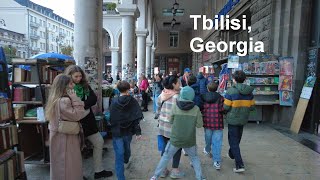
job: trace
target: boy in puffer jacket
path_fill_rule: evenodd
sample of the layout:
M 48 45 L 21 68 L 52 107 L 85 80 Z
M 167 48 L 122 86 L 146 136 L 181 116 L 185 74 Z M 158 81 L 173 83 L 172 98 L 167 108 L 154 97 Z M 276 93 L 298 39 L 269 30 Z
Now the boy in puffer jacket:
M 227 91 L 224 102 L 224 108 L 227 113 L 226 117 L 226 121 L 228 124 L 228 139 L 230 147 L 228 154 L 231 159 L 235 159 L 235 163 L 236 167 L 232 170 L 237 173 L 245 171 L 244 164 L 242 159 L 239 145 L 242 137 L 243 129 L 244 125 L 247 124 L 250 112 L 254 110 L 255 103 L 253 93 L 254 88 L 250 86 L 243 84 L 246 79 L 246 74 L 242 71 L 236 71 L 232 76 L 234 85 L 230 88 Z
M 213 166 L 216 168 L 214 169 L 220 170 L 221 164 L 221 151 L 223 139 L 223 128 L 224 130 L 223 113 L 224 109 L 223 106 L 224 98 L 220 94 L 216 92 L 218 87 L 218 83 L 212 82 L 208 84 L 207 88 L 209 92 L 206 93 L 202 95 L 201 94 L 201 98 L 204 103 L 202 111 L 203 117 L 205 136 L 205 141 L 206 145 L 203 151 L 204 154 L 209 155 L 212 149 Z
M 199 109 L 193 101 L 195 95 L 194 91 L 191 87 L 187 86 L 182 88 L 180 92 L 180 96 L 176 104 L 172 108 L 172 112 L 170 122 L 172 124 L 172 128 L 170 140 L 167 145 L 164 153 L 155 171 L 155 173 L 151 180 L 157 180 L 160 176 L 162 171 L 166 168 L 167 164 L 172 158 L 177 151 L 182 148 L 188 153 L 190 160 L 194 168 L 197 180 L 202 180 L 206 179 L 202 177 L 202 173 L 200 159 L 197 154 L 196 141 L 196 127 L 199 128 L 203 126 L 202 115 Z

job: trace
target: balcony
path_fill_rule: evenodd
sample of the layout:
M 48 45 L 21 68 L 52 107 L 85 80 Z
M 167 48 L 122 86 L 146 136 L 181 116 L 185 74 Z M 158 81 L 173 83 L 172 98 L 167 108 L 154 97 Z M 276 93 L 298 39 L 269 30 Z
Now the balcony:
M 31 47 L 31 51 L 34 52 L 39 52 L 40 50 L 40 48 L 36 47 Z
M 40 36 L 35 34 L 30 34 L 30 39 L 37 40 L 41 39 L 40 38 Z
M 120 13 L 115 10 L 105 10 L 104 8 L 103 13 L 105 15 L 120 15 L 118 14 Z
M 60 32 L 59 35 L 61 37 L 66 37 L 66 33 L 64 33 Z
M 40 26 L 40 24 L 35 22 L 30 22 L 30 26 L 32 27 L 39 28 Z

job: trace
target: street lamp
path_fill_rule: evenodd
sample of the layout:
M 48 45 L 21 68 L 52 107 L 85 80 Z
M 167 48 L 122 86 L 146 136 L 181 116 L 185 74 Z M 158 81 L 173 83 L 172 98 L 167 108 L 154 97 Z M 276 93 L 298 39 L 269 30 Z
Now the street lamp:
M 179 3 L 176 2 L 176 0 L 175 1 L 174 5 L 173 3 L 173 7 L 176 11 L 179 7 Z
M 4 19 L 0 19 L 0 24 L 1 26 L 6 27 L 5 20 Z

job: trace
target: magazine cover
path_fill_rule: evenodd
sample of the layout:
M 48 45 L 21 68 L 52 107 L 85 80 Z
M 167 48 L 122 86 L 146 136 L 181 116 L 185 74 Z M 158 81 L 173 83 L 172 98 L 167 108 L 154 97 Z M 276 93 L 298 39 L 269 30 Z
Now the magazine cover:
M 293 58 L 291 57 L 281 57 L 279 63 L 280 61 L 280 75 L 293 75 Z
M 279 84 L 279 90 L 286 91 L 292 91 L 292 76 L 281 75 L 279 81 L 280 81 Z
M 289 91 L 280 91 L 280 105 L 283 106 L 293 106 L 293 93 Z
M 246 74 L 251 74 L 251 71 L 248 63 L 243 63 L 242 66 L 243 70 L 245 73 Z

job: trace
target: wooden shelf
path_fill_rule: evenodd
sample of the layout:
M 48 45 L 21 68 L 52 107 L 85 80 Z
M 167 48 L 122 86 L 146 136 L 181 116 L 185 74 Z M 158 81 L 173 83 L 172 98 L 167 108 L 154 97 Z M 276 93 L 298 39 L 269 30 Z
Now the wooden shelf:
M 279 105 L 280 103 L 279 102 L 271 101 L 255 101 L 255 105 Z
M 250 86 L 278 86 L 278 84 L 250 84 Z
M 246 74 L 246 76 L 280 76 L 280 74 Z
M 36 105 L 42 105 L 42 101 L 14 101 L 11 103 L 16 104 L 30 104 L 33 105 L 31 104 Z
M 17 120 L 16 123 L 19 124 L 45 124 L 48 122 L 46 121 L 38 121 L 37 118 L 31 119 L 27 119 L 23 118 L 22 120 Z

